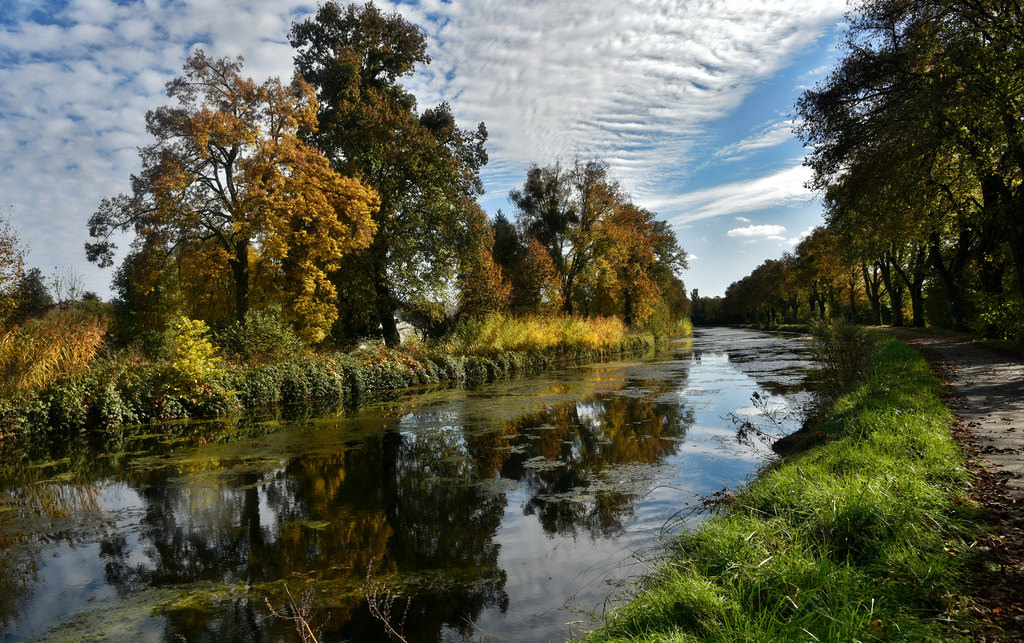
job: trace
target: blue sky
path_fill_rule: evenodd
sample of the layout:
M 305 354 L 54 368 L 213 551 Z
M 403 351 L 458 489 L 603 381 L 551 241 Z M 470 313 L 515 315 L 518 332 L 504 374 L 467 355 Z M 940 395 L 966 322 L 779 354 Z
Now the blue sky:
M 385 10 L 396 10 L 427 33 L 432 63 L 404 82 L 419 97 L 421 109 L 448 100 L 463 127 L 487 123 L 490 162 L 483 172 L 486 211 L 512 213 L 507 192 L 520 185 L 531 163 L 571 162 L 574 157 L 603 159 L 635 201 L 670 222 L 691 259 L 683 281 L 705 295 L 716 295 L 767 258 L 779 257 L 820 221 L 820 205 L 803 186 L 810 174 L 802 165 L 804 151 L 790 131 L 795 98 L 830 70 L 846 4 L 844 0 L 569 0 L 563 2 L 498 0 L 426 0 L 414 3 L 377 2 Z M 248 76 L 290 78 L 292 53 L 285 38 L 292 22 L 313 14 L 316 3 L 287 0 L 64 0 L 4 0 L 0 14 L 0 202 L 30 250 L 29 263 L 48 275 L 71 268 L 81 275 L 87 288 L 108 297 L 112 270 L 99 270 L 85 261 L 86 222 L 103 197 L 127 191 L 129 175 L 139 168 L 137 148 L 151 142 L 144 130 L 145 111 L 167 102 L 163 84 L 178 74 L 187 55 L 198 45 L 214 56 L 245 56 Z

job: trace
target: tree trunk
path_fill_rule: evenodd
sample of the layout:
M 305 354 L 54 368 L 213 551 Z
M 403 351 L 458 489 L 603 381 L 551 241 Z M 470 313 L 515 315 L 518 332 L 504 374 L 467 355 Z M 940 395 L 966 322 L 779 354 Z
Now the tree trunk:
M 563 290 L 562 294 L 563 298 L 562 309 L 569 316 L 573 315 L 574 310 L 573 306 L 572 295 L 573 283 L 571 278 L 566 278 L 563 284 Z
M 384 340 L 387 347 L 394 348 L 400 345 L 401 341 L 395 317 L 395 311 L 397 306 L 387 281 L 386 270 L 379 266 L 375 266 L 374 285 L 376 297 L 377 314 L 381 327 Z
M 958 241 L 956 254 L 951 261 L 947 262 L 942 258 L 939 235 L 935 232 L 931 233 L 928 249 L 929 258 L 938 275 L 946 296 L 948 313 L 950 317 L 952 328 L 958 331 L 968 331 L 966 320 L 966 308 L 961 287 L 963 272 L 965 267 L 966 251 L 968 244 L 964 239 L 968 232 L 962 227 Z
M 874 320 L 877 325 L 882 325 L 881 300 L 880 284 L 879 280 L 877 263 L 872 266 L 872 274 L 869 276 L 868 270 L 866 262 L 861 261 L 861 268 L 865 287 L 865 291 L 872 309 Z
M 1024 185 L 1018 191 L 1010 210 L 1007 224 L 1009 243 L 1014 260 L 1014 264 L 1017 274 L 1018 288 L 1021 296 L 1024 297 Z
M 892 314 L 892 325 L 896 327 L 900 327 L 904 325 L 903 311 L 903 287 L 898 280 L 892 279 L 892 264 L 895 260 L 891 253 L 887 252 L 879 264 L 882 280 L 889 297 Z
M 228 261 L 233 275 L 235 291 L 235 319 L 239 324 L 243 324 L 249 307 L 249 263 L 248 258 L 249 240 L 235 241 L 234 248 L 235 256 Z

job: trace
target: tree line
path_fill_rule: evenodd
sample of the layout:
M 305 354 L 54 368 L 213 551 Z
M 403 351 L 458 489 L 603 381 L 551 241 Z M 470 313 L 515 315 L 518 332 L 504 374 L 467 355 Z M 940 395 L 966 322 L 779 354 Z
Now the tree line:
M 113 276 L 115 326 L 134 336 L 140 328 L 161 328 L 176 314 L 203 320 L 215 328 L 244 323 L 251 310 L 277 310 L 311 345 L 326 341 L 341 344 L 376 334 L 391 347 L 399 343 L 399 317 L 441 333 L 459 320 L 495 313 L 617 315 L 636 325 L 685 315 L 687 300 L 678 271 L 686 267 L 685 255 L 668 225 L 631 201 L 599 160 L 576 160 L 570 165 L 532 166 L 521 188 L 512 191 L 513 218 L 499 213 L 492 223 L 477 201 L 483 191 L 479 173 L 487 161 L 485 124 L 460 128 L 446 102 L 419 112 L 415 98 L 399 81 L 430 62 L 424 33 L 396 13 L 384 13 L 373 4 L 344 6 L 329 1 L 310 18 L 293 24 L 288 36 L 294 51 L 295 76 L 288 85 L 275 78 L 260 82 L 244 76 L 242 58 L 213 59 L 200 50 L 188 57 L 182 74 L 166 85 L 171 104 L 148 112 L 145 125 L 154 142 L 140 149 L 141 171 L 131 177 L 131 192 L 104 199 L 89 221 L 88 258 L 102 266 L 113 266 L 117 239 L 128 236 L 131 246 Z
M 724 298 L 695 301 L 695 320 L 763 323 L 795 322 L 840 316 L 866 322 L 921 326 L 928 324 L 1018 341 L 1024 337 L 1024 82 L 1024 7 L 1016 0 L 866 0 L 848 15 L 841 60 L 827 78 L 802 94 L 795 107 L 800 120 L 796 132 L 810 150 L 806 163 L 814 170 L 810 186 L 823 194 L 825 222 L 790 253 L 766 262 L 729 288 Z

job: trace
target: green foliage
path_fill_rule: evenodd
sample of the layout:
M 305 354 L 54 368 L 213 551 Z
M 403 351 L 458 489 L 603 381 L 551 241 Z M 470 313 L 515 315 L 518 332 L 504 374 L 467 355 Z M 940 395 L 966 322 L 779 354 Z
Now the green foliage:
M 466 212 L 482 189 L 478 171 L 488 161 L 484 145 L 487 135 L 483 122 L 473 129 L 458 128 L 447 102 L 417 114 L 415 97 L 398 82 L 429 61 L 426 39 L 421 30 L 397 13 L 385 14 L 373 4 L 343 6 L 331 1 L 320 6 L 315 16 L 293 25 L 288 38 L 295 51 L 296 72 L 316 88 L 319 104 L 316 143 L 341 173 L 362 177 L 381 195 L 381 207 L 373 215 L 378 231 L 373 243 L 360 257 L 359 279 L 372 283 L 372 293 L 354 286 L 344 288 L 360 294 L 360 305 L 372 304 L 388 346 L 400 344 L 394 317 L 397 307 L 419 301 L 442 300 L 454 276 Z M 340 314 L 346 324 L 363 322 L 358 314 Z
M 857 378 L 875 348 L 873 338 L 861 326 L 841 320 L 817 321 L 810 326 L 811 335 L 815 341 L 814 350 L 818 361 L 821 366 L 824 380 L 833 387 L 845 387 Z
M 625 335 L 623 323 L 616 318 L 582 320 L 575 318 L 542 318 L 514 321 L 497 316 L 469 324 L 448 347 L 430 349 L 413 342 L 395 350 L 380 345 L 351 354 L 299 355 L 280 361 L 225 366 L 204 322 L 181 317 L 174 320 L 163 341 L 168 354 L 152 362 L 124 351 L 98 359 L 87 369 L 58 378 L 17 402 L 0 400 L 0 436 L 22 436 L 41 431 L 73 432 L 85 428 L 112 429 L 120 425 L 237 414 L 241 409 L 318 400 L 351 404 L 413 386 L 477 384 L 491 380 L 539 372 L 554 365 L 597 360 L 623 352 L 643 352 L 654 346 L 654 336 Z M 257 317 L 256 329 L 268 327 L 270 336 L 282 331 L 278 319 Z M 221 336 L 248 341 L 254 336 L 237 328 Z
M 769 470 L 728 501 L 723 512 L 693 531 L 683 531 L 657 573 L 633 601 L 613 613 L 590 641 L 803 640 L 943 640 L 957 638 L 946 622 L 966 617 L 963 590 L 964 557 L 976 532 L 969 500 L 970 480 L 949 430 L 951 416 L 941 401 L 941 386 L 918 353 L 887 337 L 862 377 L 831 406 L 829 421 L 813 428 L 827 438 L 813 448 Z
M 218 333 L 216 337 L 226 356 L 233 362 L 250 365 L 280 362 L 305 352 L 305 346 L 292 327 L 284 321 L 279 310 L 272 308 L 248 312 L 243 323 L 236 322 Z

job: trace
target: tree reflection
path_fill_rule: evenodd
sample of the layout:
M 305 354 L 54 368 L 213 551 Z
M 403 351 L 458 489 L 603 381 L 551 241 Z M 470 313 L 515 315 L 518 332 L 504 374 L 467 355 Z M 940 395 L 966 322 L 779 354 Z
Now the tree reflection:
M 675 453 L 693 419 L 692 407 L 656 401 L 679 383 L 625 380 L 623 391 L 647 391 L 645 396 L 615 395 L 594 397 L 585 401 L 558 405 L 522 417 L 504 426 L 501 433 L 514 448 L 501 451 L 506 456 L 498 469 L 499 476 L 523 482 L 533 493 L 522 508 L 526 515 L 535 515 L 547 533 L 573 534 L 588 533 L 593 537 L 605 537 L 621 532 L 624 521 L 632 515 L 633 505 L 646 488 L 637 488 L 632 483 L 640 480 L 626 479 L 613 473 L 629 465 L 658 465 Z M 612 475 L 615 480 L 608 484 L 607 475 Z M 626 476 L 636 475 L 632 467 Z
M 548 534 L 607 536 L 619 533 L 649 485 L 646 474 L 676 453 L 693 419 L 693 408 L 668 395 L 683 386 L 688 366 L 660 380 L 602 374 L 610 392 L 546 406 L 505 421 L 476 420 L 477 405 L 495 402 L 466 398 L 409 413 L 399 409 L 368 411 L 330 425 L 300 426 L 274 434 L 268 426 L 231 425 L 240 444 L 177 450 L 150 436 L 144 454 L 131 436 L 121 436 L 120 443 L 136 445 L 136 454 L 97 455 L 95 443 L 63 461 L 82 464 L 79 477 L 99 481 L 119 480 L 136 494 L 143 507 L 138 530 L 112 529 L 95 538 L 106 583 L 126 598 L 154 587 L 166 592 L 156 611 L 164 616 L 164 638 L 243 640 L 291 637 L 293 624 L 272 616 L 263 599 L 281 606 L 287 586 L 294 596 L 315 584 L 313 621 L 326 622 L 325 640 L 388 640 L 384 627 L 372 616 L 365 601 L 368 576 L 408 598 L 403 631 L 409 640 L 438 640 L 452 631 L 468 636 L 484 609 L 507 609 L 506 573 L 499 565 L 498 533 L 509 500 L 497 481 L 510 480 L 530 490 L 521 511 L 536 518 Z M 0 570 L 21 593 L 17 574 L 23 571 L 0 558 Z M 215 429 L 205 424 L 183 443 L 207 442 Z M 265 440 L 274 448 L 258 448 Z

